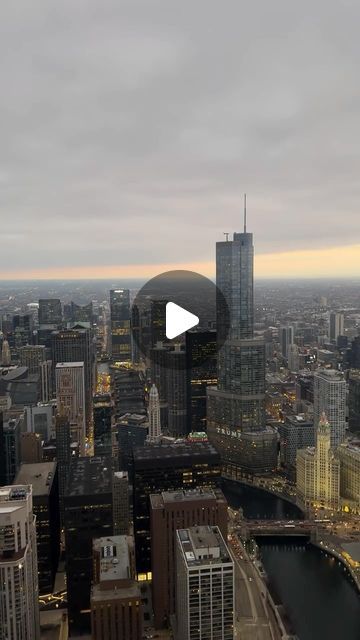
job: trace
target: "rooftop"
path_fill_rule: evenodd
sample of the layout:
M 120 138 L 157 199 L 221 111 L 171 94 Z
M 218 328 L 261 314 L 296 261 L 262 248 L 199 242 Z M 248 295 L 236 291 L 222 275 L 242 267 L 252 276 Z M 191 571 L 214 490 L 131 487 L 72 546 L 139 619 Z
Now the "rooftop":
M 146 461 L 163 460 L 167 459 L 170 460 L 177 457 L 182 458 L 192 458 L 198 456 L 210 456 L 208 455 L 219 457 L 219 455 L 213 445 L 207 442 L 191 442 L 186 441 L 168 444 L 151 444 L 141 447 L 136 447 L 134 450 L 134 461 Z
M 84 362 L 82 361 L 80 362 L 69 362 L 57 363 L 56 365 L 56 369 L 69 368 L 83 367 L 84 366 Z
M 190 569 L 200 565 L 223 564 L 233 564 L 229 552 L 219 529 L 217 526 L 207 526 L 197 526 L 186 529 L 181 529 L 177 531 L 177 537 L 185 562 Z
M 124 535 L 116 536 L 102 537 L 93 541 L 93 551 L 100 554 L 100 582 L 119 580 L 128 580 L 132 578 L 131 572 L 132 572 L 130 553 L 134 543 L 132 538 Z
M 183 490 L 162 492 L 161 494 L 154 494 L 150 495 L 150 500 L 152 508 L 160 509 L 169 504 L 180 503 L 178 502 L 189 503 L 195 501 L 200 501 L 211 500 L 215 501 L 220 500 L 226 502 L 225 498 L 221 490 L 219 489 L 214 490 L 210 488 L 198 488 L 190 490 Z
M 95 456 L 93 457 L 85 457 L 73 459 L 71 463 L 69 475 L 69 480 L 67 488 L 66 496 L 74 496 L 102 494 L 111 493 L 112 481 L 112 462 L 110 457 L 104 456 Z
M 56 470 L 56 462 L 42 462 L 40 463 L 22 464 L 16 477 L 15 484 L 22 485 L 32 485 L 33 496 L 38 496 L 49 495 Z

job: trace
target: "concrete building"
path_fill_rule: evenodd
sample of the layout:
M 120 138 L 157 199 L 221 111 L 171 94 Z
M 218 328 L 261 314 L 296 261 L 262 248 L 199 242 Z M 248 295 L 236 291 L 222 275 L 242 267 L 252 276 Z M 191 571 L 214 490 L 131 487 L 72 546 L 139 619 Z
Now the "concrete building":
M 284 359 L 288 359 L 290 345 L 294 344 L 294 326 L 289 325 L 279 327 L 279 341 L 281 348 L 281 352 Z
M 133 538 L 125 535 L 121 536 L 102 537 L 93 541 L 94 571 L 93 585 L 91 589 L 91 624 L 93 640 L 142 640 L 142 611 L 140 585 L 135 581 L 134 543 Z
M 52 360 L 46 360 L 40 363 L 39 369 L 40 377 L 40 398 L 41 402 L 45 403 L 49 402 L 53 397 L 53 383 L 52 364 Z
M 354 432 L 360 432 L 360 370 L 356 369 L 351 369 L 349 375 L 349 429 Z
M 130 523 L 130 505 L 129 482 L 128 473 L 125 471 L 121 471 L 113 473 L 113 485 L 112 489 L 113 505 L 113 527 L 114 535 L 128 535 Z
M 300 368 L 300 364 L 299 347 L 295 344 L 290 344 L 288 350 L 288 368 L 290 372 L 294 373 L 298 373 Z
M 40 366 L 46 359 L 46 350 L 45 346 L 41 345 L 27 345 L 19 348 L 19 362 L 21 366 L 27 367 L 30 374 L 40 374 Z
M 330 341 L 336 343 L 339 336 L 344 335 L 344 313 L 339 313 L 331 312 L 329 315 L 329 335 Z
M 352 444 L 343 444 L 338 447 L 336 454 L 340 462 L 340 493 L 341 497 L 349 507 L 350 509 L 359 512 L 360 506 L 360 447 Z
M 0 579 L 1 583 L 0 600 L 0 633 L 2 638 L 16 640 L 39 640 L 40 635 L 39 618 L 36 537 L 35 518 L 33 511 L 32 490 L 30 485 L 2 486 L 0 492 L 0 564 Z
M 343 374 L 332 369 L 320 369 L 314 373 L 314 426 L 316 430 L 323 413 L 325 413 L 331 426 L 331 446 L 335 447 L 342 443 L 345 438 L 346 416 L 346 383 Z
M 50 594 L 53 590 L 55 577 L 57 570 L 60 551 L 59 493 L 57 467 L 56 462 L 43 462 L 34 464 L 22 464 L 15 480 L 16 485 L 32 485 L 33 511 L 36 518 L 37 550 L 39 591 L 40 595 Z
M 39 434 L 42 440 L 46 442 L 50 440 L 51 438 L 53 427 L 53 405 L 48 403 L 39 403 L 34 406 L 25 407 L 26 428 L 27 432 Z
M 176 636 L 178 640 L 234 640 L 234 563 L 219 528 L 215 526 L 200 526 L 177 530 L 176 534 L 177 574 L 176 601 Z
M 331 447 L 331 427 L 324 413 L 318 425 L 316 443 L 315 448 L 302 449 L 297 452 L 296 467 L 296 482 L 298 499 L 301 505 L 307 508 L 313 508 L 338 509 L 340 504 L 340 464 L 339 459 L 335 456 L 334 451 Z
M 20 457 L 21 463 L 29 464 L 38 463 L 42 461 L 42 443 L 40 435 L 36 433 L 24 432 L 26 433 L 21 433 L 20 444 Z
M 70 362 L 65 363 L 58 363 L 56 366 L 56 391 L 57 409 L 62 415 L 66 415 L 69 419 L 71 427 L 71 440 L 79 443 L 81 455 L 85 455 L 86 422 L 85 424 L 85 387 L 84 366 L 83 362 Z
M 21 460 L 21 452 L 20 448 L 22 420 L 21 417 L 12 418 L 4 417 L 0 414 L 0 458 L 2 463 L 0 467 L 0 485 L 10 485 L 14 480 L 19 468 Z
M 218 526 L 224 539 L 227 540 L 228 523 L 227 502 L 220 489 L 200 488 L 191 490 L 181 490 L 150 495 L 151 547 L 152 594 L 155 628 L 158 629 L 169 624 L 170 616 L 175 613 L 176 558 L 175 554 L 176 546 L 176 530 L 197 525 L 214 525 Z
M 64 501 L 65 491 L 70 471 L 71 455 L 71 431 L 69 418 L 65 415 L 57 415 L 55 419 L 56 447 L 56 457 L 58 468 L 59 496 L 60 516 L 61 524 L 63 527 L 64 521 Z
M 148 414 L 149 416 L 149 431 L 148 436 L 149 440 L 153 442 L 159 439 L 161 435 L 160 403 L 158 390 L 154 383 L 150 389 L 149 400 Z

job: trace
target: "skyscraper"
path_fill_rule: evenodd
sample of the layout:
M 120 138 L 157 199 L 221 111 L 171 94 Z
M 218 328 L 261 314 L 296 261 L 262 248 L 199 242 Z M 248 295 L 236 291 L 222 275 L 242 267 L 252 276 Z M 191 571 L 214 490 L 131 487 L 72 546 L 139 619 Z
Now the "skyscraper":
M 40 636 L 38 594 L 38 578 L 35 518 L 33 512 L 32 485 L 1 486 L 0 491 L 0 564 L 1 589 L 0 594 L 0 636 L 5 639 L 20 640 L 38 640 Z
M 279 330 L 279 340 L 281 348 L 282 356 L 286 359 L 288 359 L 289 353 L 289 346 L 293 345 L 294 339 L 294 327 L 290 325 L 281 326 Z
M 340 335 L 344 335 L 344 315 L 341 313 L 331 312 L 329 316 L 329 337 L 331 341 L 336 343 L 337 339 Z
M 56 443 L 56 456 L 58 467 L 59 491 L 60 516 L 62 526 L 64 523 L 64 501 L 65 491 L 69 475 L 71 458 L 71 432 L 70 421 L 67 415 L 58 414 L 55 419 Z
M 46 359 L 46 348 L 42 345 L 27 345 L 19 348 L 19 360 L 21 366 L 27 366 L 29 374 L 39 374 L 41 365 Z
M 110 291 L 110 307 L 111 351 L 112 359 L 117 362 L 127 363 L 131 362 L 131 345 L 130 322 L 130 293 L 128 289 L 116 289 Z
M 277 452 L 276 435 L 271 428 L 266 428 L 265 417 L 265 346 L 262 339 L 254 338 L 253 329 L 254 320 L 253 299 L 253 238 L 251 233 L 247 233 L 245 224 L 244 233 L 234 233 L 233 241 L 218 242 L 216 248 L 216 276 L 217 286 L 222 294 L 217 301 L 217 337 L 220 345 L 225 340 L 218 352 L 218 387 L 208 388 L 208 436 L 219 451 L 225 464 L 245 469 L 250 473 L 261 473 L 272 470 L 276 465 Z M 227 304 L 230 316 L 230 327 L 225 326 L 225 313 L 223 307 L 223 298 Z
M 83 362 L 70 362 L 66 363 L 58 363 L 56 367 L 56 392 L 57 406 L 59 413 L 67 416 L 70 421 L 72 440 L 79 443 L 81 455 L 85 454 L 85 439 L 86 435 L 85 422 L 85 389 L 84 366 Z
M 218 526 L 225 540 L 227 539 L 228 523 L 228 507 L 224 496 L 220 489 L 200 488 L 185 491 L 181 490 L 150 495 L 151 523 L 152 592 L 152 598 L 155 621 L 155 628 L 160 628 L 168 624 L 171 616 L 175 611 L 176 559 L 176 531 L 185 527 L 200 525 L 214 525 Z
M 60 299 L 39 299 L 39 310 L 38 315 L 39 325 L 53 325 L 60 326 L 62 322 L 62 308 Z
M 346 415 L 346 383 L 343 374 L 331 369 L 320 369 L 314 373 L 314 425 L 316 429 L 320 421 L 322 414 L 325 413 L 331 426 L 331 446 L 334 447 L 342 443 L 345 437 Z
M 350 370 L 349 377 L 349 427 L 351 431 L 360 432 L 360 370 L 354 369 Z
M 234 564 L 229 551 L 218 527 L 214 526 L 198 526 L 178 530 L 176 535 L 177 571 L 176 610 L 177 637 L 183 640 L 207 640 L 211 638 L 218 640 L 234 640 Z
M 111 455 L 112 451 L 112 406 L 111 395 L 105 393 L 103 394 L 96 394 L 93 398 L 93 411 L 94 433 L 94 455 Z
M 186 369 L 187 423 L 187 432 L 206 431 L 206 419 L 207 387 L 217 385 L 216 333 L 215 330 L 192 330 L 186 332 Z
M 186 356 L 185 351 L 180 344 L 176 344 L 174 348 L 168 351 L 166 356 L 167 368 L 167 382 L 166 395 L 168 406 L 168 419 L 167 432 L 172 436 L 177 437 L 186 435 L 187 431 L 187 410 L 186 387 Z
M 159 395 L 158 392 L 157 387 L 153 384 L 150 390 L 149 399 L 149 406 L 148 410 L 149 416 L 149 432 L 148 436 L 151 441 L 158 440 L 161 435 L 160 407 Z

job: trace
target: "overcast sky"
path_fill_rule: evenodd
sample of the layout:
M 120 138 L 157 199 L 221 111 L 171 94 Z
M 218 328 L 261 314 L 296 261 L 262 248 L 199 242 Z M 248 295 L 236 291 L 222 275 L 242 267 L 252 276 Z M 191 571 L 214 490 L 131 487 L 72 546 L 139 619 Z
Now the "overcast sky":
M 314 275 L 320 274 L 327 259 L 337 269 L 330 257 L 335 246 L 347 273 L 360 275 L 360 122 L 359 39 L 360 7 L 359 1 L 329 0 L 296 3 L 290 0 L 235 1 L 73 0 L 2 0 L 0 10 L 0 155 L 1 275 L 63 275 L 98 272 L 105 275 L 115 267 L 137 276 L 161 265 L 187 265 L 211 270 L 217 240 L 223 240 L 223 233 L 242 230 L 242 193 L 248 192 L 248 229 L 253 231 L 260 275 L 269 275 L 295 265 L 301 276 L 303 251 L 311 250 Z

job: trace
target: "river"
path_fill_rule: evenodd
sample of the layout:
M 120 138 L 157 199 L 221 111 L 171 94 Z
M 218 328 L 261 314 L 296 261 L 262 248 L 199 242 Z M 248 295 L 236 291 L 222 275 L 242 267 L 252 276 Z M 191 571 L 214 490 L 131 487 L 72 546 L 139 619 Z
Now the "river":
M 360 598 L 341 564 L 336 560 L 325 555 L 315 548 L 305 539 L 296 540 L 272 538 L 258 540 L 261 551 L 262 561 L 270 582 L 273 595 L 283 603 L 294 630 L 300 640 L 360 640 Z M 231 506 L 235 508 L 242 507 L 246 518 L 293 519 L 302 517 L 297 507 L 261 490 L 229 482 L 224 482 L 223 490 Z

